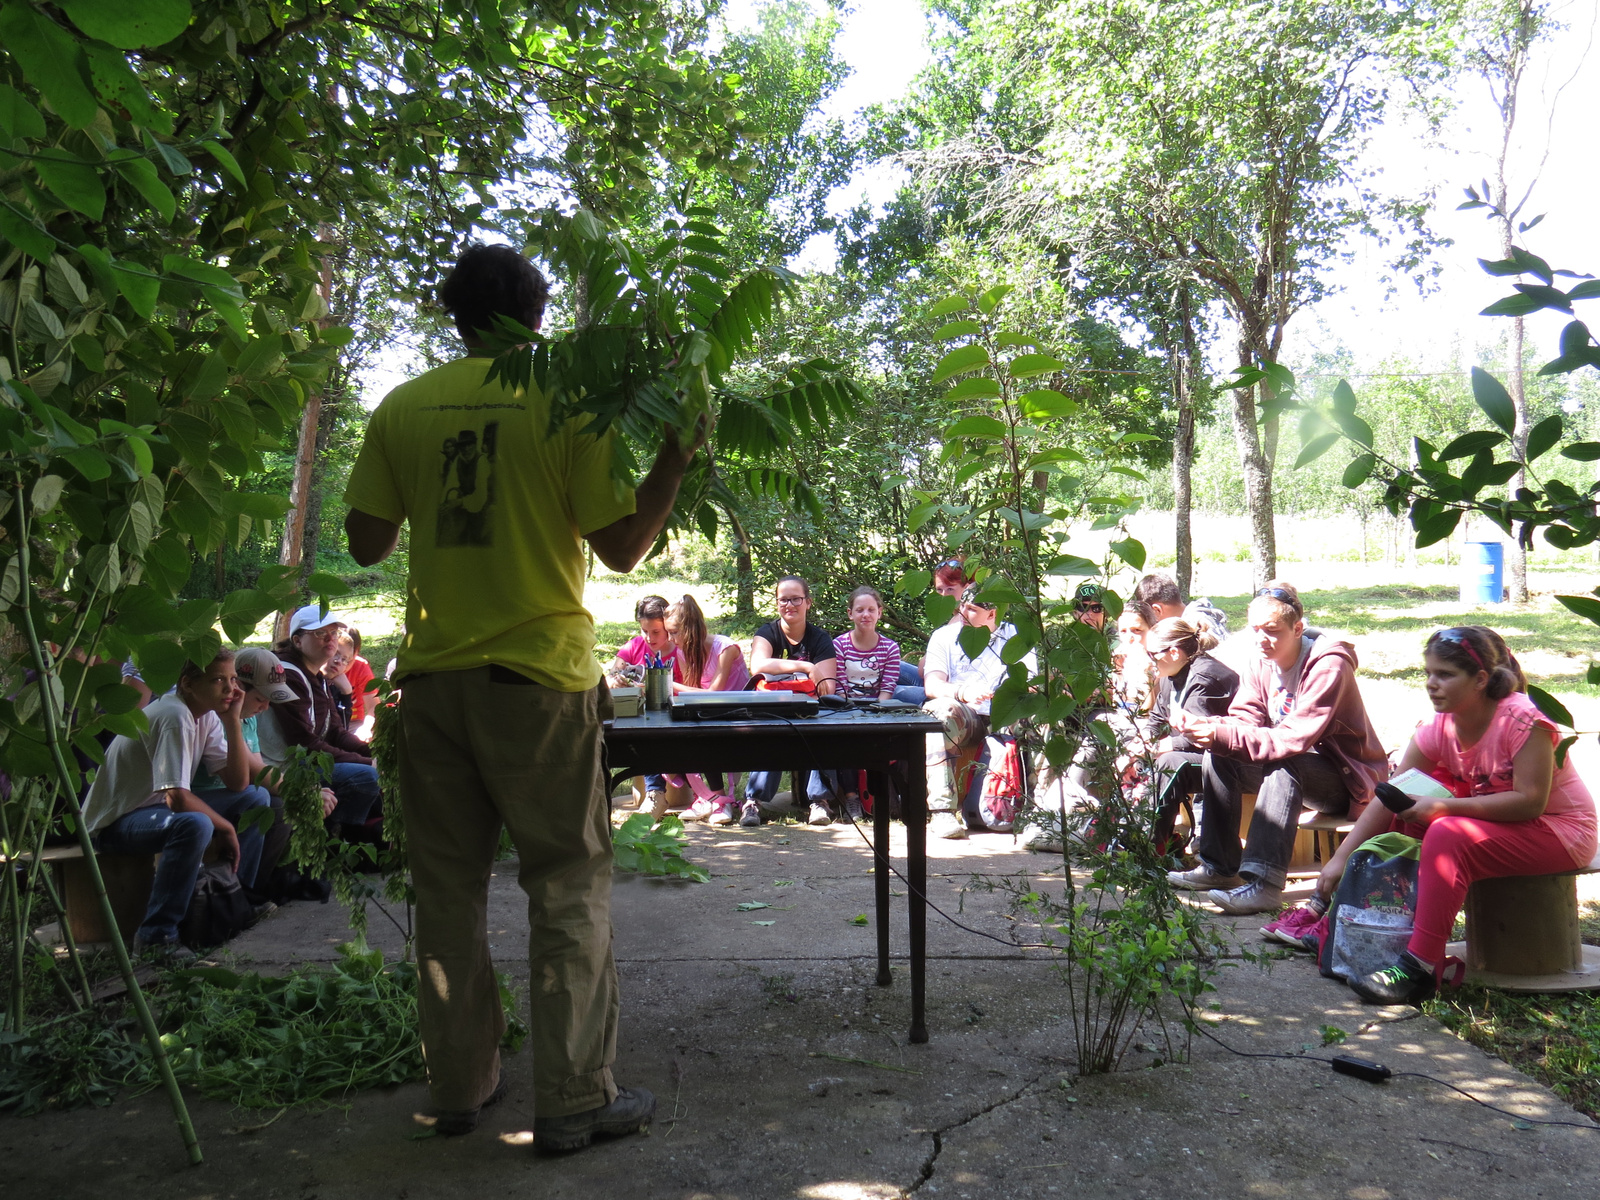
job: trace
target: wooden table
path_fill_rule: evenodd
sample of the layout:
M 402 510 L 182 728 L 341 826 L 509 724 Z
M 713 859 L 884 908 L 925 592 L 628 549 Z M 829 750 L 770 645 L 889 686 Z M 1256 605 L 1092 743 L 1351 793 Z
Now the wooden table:
M 920 711 L 880 713 L 865 710 L 825 711 L 813 718 L 674 721 L 666 711 L 615 719 L 606 726 L 607 769 L 615 780 L 643 771 L 670 773 L 785 769 L 798 762 L 796 790 L 803 793 L 803 779 L 810 770 L 848 768 L 886 771 L 892 761 L 907 763 L 908 787 L 900 802 L 907 833 L 907 886 L 912 1014 L 909 1041 L 916 1044 L 928 1041 L 925 1014 L 926 886 L 926 779 L 924 770 L 926 734 L 942 732 L 942 722 Z M 874 877 L 879 986 L 890 986 L 889 955 L 889 806 L 886 799 L 873 807 Z

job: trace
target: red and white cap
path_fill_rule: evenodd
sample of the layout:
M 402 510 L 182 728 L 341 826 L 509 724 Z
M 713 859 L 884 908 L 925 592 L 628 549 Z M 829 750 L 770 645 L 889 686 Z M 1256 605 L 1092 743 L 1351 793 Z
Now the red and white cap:
M 236 653 L 234 662 L 236 677 L 241 684 L 258 692 L 270 702 L 276 703 L 293 702 L 297 695 L 287 686 L 285 667 L 270 650 L 258 647 L 242 649 Z

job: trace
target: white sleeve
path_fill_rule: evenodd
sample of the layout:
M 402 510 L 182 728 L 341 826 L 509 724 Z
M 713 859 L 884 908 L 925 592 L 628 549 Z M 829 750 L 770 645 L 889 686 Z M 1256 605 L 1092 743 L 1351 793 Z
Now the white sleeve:
M 939 629 L 930 637 L 923 666 L 924 676 L 933 671 L 941 672 L 948 680 L 951 676 L 951 649 L 955 638 L 948 635 L 958 631 L 958 627 L 947 624 Z
M 174 706 L 166 706 L 156 715 L 146 736 L 150 751 L 152 792 L 161 792 L 176 788 L 188 789 L 192 781 L 192 749 L 189 740 L 193 717 Z
M 199 757 L 207 770 L 213 775 L 220 776 L 221 769 L 226 765 L 228 757 L 228 747 L 225 734 L 218 716 L 215 712 L 205 712 L 198 720 Z

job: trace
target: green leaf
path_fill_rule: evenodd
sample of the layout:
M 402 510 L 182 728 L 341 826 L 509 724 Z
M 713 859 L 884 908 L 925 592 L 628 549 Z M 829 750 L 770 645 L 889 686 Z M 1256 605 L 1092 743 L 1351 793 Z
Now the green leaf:
M 26 2 L 8 2 L 0 6 L 0 42 L 21 68 L 27 80 L 37 86 L 51 107 L 68 124 L 78 128 L 87 128 L 95 121 L 99 106 L 89 84 L 87 62 L 77 41 L 58 24 Z
M 934 318 L 945 316 L 949 314 L 970 309 L 972 304 L 969 299 L 963 296 L 951 296 L 937 302 L 930 306 L 927 312 L 928 316 Z
M 976 398 L 992 398 L 1000 395 L 1000 387 L 997 381 L 987 376 L 973 376 L 958 383 L 945 393 L 944 400 L 952 402 Z
M 1004 438 L 1008 431 L 1007 426 L 996 418 L 982 415 L 974 415 L 963 419 L 947 428 L 945 436 L 949 438 L 974 437 L 983 438 Z
M 933 628 L 939 628 L 950 622 L 956 610 L 957 601 L 954 597 L 933 593 L 928 596 L 924 603 L 924 613 L 929 626 Z
M 1555 414 L 1541 421 L 1529 432 L 1527 450 L 1525 461 L 1531 463 L 1543 455 L 1559 441 L 1563 432 L 1563 421 L 1560 414 Z
M 61 456 L 73 465 L 88 481 L 95 482 L 108 478 L 113 471 L 104 454 L 91 448 L 81 447 L 63 452 Z
M 160 277 L 141 267 L 112 262 L 111 273 L 118 288 L 137 314 L 148 320 L 154 315 L 155 307 L 159 297 Z
M 979 322 L 968 319 L 962 319 L 949 322 L 942 326 L 932 335 L 935 340 L 944 341 L 953 340 L 957 338 L 978 335 L 982 330 L 982 326 Z
M 132 185 L 153 209 L 166 221 L 171 222 L 176 212 L 176 200 L 170 189 L 162 183 L 155 167 L 148 159 L 138 157 L 119 161 L 115 165 L 119 174 Z
M 1577 461 L 1595 461 L 1600 460 L 1600 442 L 1590 441 L 1572 443 L 1562 448 L 1560 452 L 1563 457 Z
M 1298 469 L 1314 461 L 1329 450 L 1342 436 L 1337 430 L 1319 435 L 1306 444 L 1294 464 L 1294 469 Z
M 192 15 L 189 0 L 58 0 L 75 25 L 87 35 L 123 49 L 162 46 L 182 34 L 188 26 Z
M 1420 549 L 1443 540 L 1453 532 L 1464 514 L 1461 509 L 1450 509 L 1426 519 L 1417 530 L 1415 545 Z
M 1506 440 L 1504 435 L 1490 431 L 1473 431 L 1459 436 L 1452 440 L 1437 456 L 1440 462 L 1473 456 L 1479 452 L 1499 445 Z
M 931 571 L 921 570 L 912 570 L 905 573 L 896 581 L 895 590 L 898 594 L 909 595 L 919 595 L 929 587 L 933 577 Z
M 49 261 L 55 249 L 55 240 L 31 214 L 0 198 L 0 237 L 39 261 Z
M 91 81 L 95 90 L 113 109 L 120 108 L 126 111 L 129 120 L 136 125 L 148 126 L 156 119 L 151 108 L 150 99 L 142 83 L 130 68 L 125 53 L 99 42 L 92 41 L 84 44 L 83 49 L 89 65 Z
M 1017 399 L 1025 416 L 1032 420 L 1073 417 L 1081 409 L 1079 403 L 1054 389 L 1037 389 L 1025 393 Z
M 1600 600 L 1590 596 L 1563 595 L 1558 594 L 1556 598 L 1560 603 L 1574 613 L 1600 626 Z
M 328 572 L 319 571 L 313 573 L 307 580 L 307 588 L 312 592 L 322 596 L 341 596 L 349 594 L 351 590 L 350 586 L 338 576 Z
M 1099 572 L 1099 565 L 1085 557 L 1074 555 L 1062 555 L 1052 560 L 1046 568 L 1046 575 L 1073 576 L 1096 576 Z
M 975 660 L 985 651 L 991 639 L 991 630 L 983 626 L 964 626 L 957 636 L 958 642 L 968 659 Z
M 987 603 L 998 605 L 1002 604 L 1025 603 L 1027 598 L 1004 576 L 996 574 L 988 577 L 980 587 L 978 597 Z
M 1001 284 L 988 289 L 977 298 L 976 305 L 980 311 L 986 315 L 991 313 L 997 308 L 1004 297 L 1014 290 L 1013 285 Z
M 1142 570 L 1146 560 L 1146 550 L 1142 543 L 1132 538 L 1109 542 L 1109 549 L 1136 571 Z
M 1352 489 L 1359 487 L 1369 478 L 1376 465 L 1376 457 L 1369 452 L 1352 459 L 1343 472 L 1342 479 L 1343 486 Z
M 104 213 L 106 198 L 105 189 L 95 168 L 82 160 L 61 155 L 41 153 L 34 161 L 35 169 L 50 192 L 70 208 L 96 221 L 100 220 Z
M 943 357 L 935 370 L 931 383 L 937 384 L 958 374 L 987 366 L 991 361 L 987 351 L 983 346 L 974 344 L 958 348 Z
M 1570 712 L 1563 704 L 1548 692 L 1530 683 L 1527 687 L 1527 696 L 1543 714 L 1559 725 L 1568 728 L 1573 728 L 1575 724 Z
M 1025 378 L 1058 372 L 1065 369 L 1066 364 L 1058 359 L 1043 355 L 1019 355 L 1008 364 L 1009 373 L 1014 378 Z
M 1482 411 L 1507 435 L 1512 435 L 1515 427 L 1515 409 L 1509 394 L 1499 380 L 1475 365 L 1471 371 L 1471 380 L 1475 400 Z
M 16 89 L 7 84 L 0 83 L 0 131 L 7 136 L 22 139 L 43 140 L 46 136 L 46 125 L 38 109 Z
M 218 142 L 212 140 L 201 143 L 203 146 L 227 173 L 231 176 L 242 186 L 248 186 L 248 182 L 240 165 L 234 155 Z

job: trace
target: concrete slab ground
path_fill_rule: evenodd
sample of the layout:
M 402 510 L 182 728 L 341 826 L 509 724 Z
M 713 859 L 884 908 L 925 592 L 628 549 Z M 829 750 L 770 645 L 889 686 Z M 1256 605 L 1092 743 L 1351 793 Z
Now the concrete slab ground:
M 358 1095 L 341 1107 L 272 1116 L 190 1098 L 207 1163 L 190 1169 L 161 1094 L 126 1097 L 108 1108 L 0 1121 L 0 1197 L 346 1200 L 516 1196 L 686 1200 L 1099 1197 L 1426 1200 L 1595 1196 L 1600 1175 L 1600 1129 L 1526 1126 L 1420 1078 L 1374 1085 L 1330 1073 L 1318 1027 L 1335 1024 L 1351 1034 L 1345 1048 L 1402 1070 L 1432 1073 L 1526 1118 L 1586 1121 L 1537 1084 L 1415 1014 L 1368 1009 L 1304 961 L 1226 962 L 1218 980 L 1214 1035 L 1243 1054 L 1287 1054 L 1295 1059 L 1243 1057 L 1201 1038 L 1188 1065 L 1158 1065 L 1166 1055 L 1136 1049 L 1116 1075 L 1074 1080 L 1064 990 L 1048 961 L 1006 944 L 1009 921 L 997 896 L 962 889 L 973 873 L 1039 872 L 1051 863 L 995 835 L 932 846 L 930 898 L 969 929 L 929 919 L 929 1044 L 909 1046 L 903 895 L 894 902 L 895 985 L 874 987 L 874 931 L 852 919 L 872 912 L 869 850 L 853 827 L 768 826 L 758 830 L 691 830 L 691 855 L 715 873 L 707 885 L 618 877 L 615 943 L 624 996 L 618 1078 L 652 1088 L 661 1100 L 654 1131 L 553 1160 L 533 1155 L 529 1055 L 506 1059 L 509 1094 L 468 1138 L 426 1138 L 429 1102 L 421 1084 Z M 234 958 L 264 970 L 334 957 L 346 925 L 338 907 L 292 904 L 234 942 Z M 511 862 L 495 876 L 490 926 L 500 964 L 523 982 L 523 912 Z M 399 935 L 374 913 L 373 942 L 395 950 Z M 1254 944 L 1254 922 L 1235 921 L 1237 935 Z

